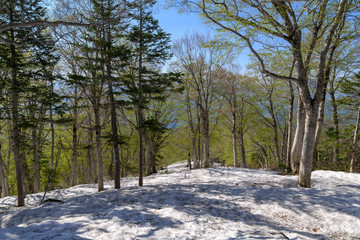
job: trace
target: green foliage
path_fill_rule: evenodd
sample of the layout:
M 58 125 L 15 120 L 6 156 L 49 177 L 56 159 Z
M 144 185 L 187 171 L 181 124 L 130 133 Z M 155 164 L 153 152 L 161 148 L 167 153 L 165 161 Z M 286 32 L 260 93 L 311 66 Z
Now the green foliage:
M 60 175 L 60 171 L 54 169 L 50 169 L 47 165 L 42 168 L 42 170 L 41 175 L 43 176 L 41 180 L 42 186 L 44 186 L 44 190 L 46 186 L 48 186 L 48 190 L 57 187 L 61 183 L 62 179 L 63 179 L 61 173 Z
M 359 106 L 360 102 L 360 73 L 356 74 L 352 77 L 345 79 L 340 88 L 341 92 L 345 94 L 345 96 L 340 99 L 339 102 L 344 105 L 352 109 L 356 109 Z

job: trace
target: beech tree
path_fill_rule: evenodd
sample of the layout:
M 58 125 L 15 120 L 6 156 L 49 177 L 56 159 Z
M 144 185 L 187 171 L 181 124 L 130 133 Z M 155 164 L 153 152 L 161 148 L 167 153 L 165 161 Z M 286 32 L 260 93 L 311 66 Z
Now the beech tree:
M 204 0 L 194 1 L 189 0 L 181 1 L 174 0 L 173 3 L 199 13 L 209 23 L 217 27 L 228 36 L 233 36 L 236 41 L 240 41 L 245 44 L 260 63 L 262 72 L 267 76 L 277 79 L 291 81 L 297 84 L 306 113 L 305 118 L 304 135 L 302 143 L 301 158 L 298 182 L 299 187 L 310 187 L 316 127 L 319 105 L 325 84 L 325 69 L 327 62 L 331 61 L 330 50 L 335 41 L 335 36 L 342 33 L 346 22 L 351 25 L 352 17 L 349 12 L 357 11 L 352 0 L 315 1 L 291 2 L 274 0 L 270 1 L 261 1 L 251 0 L 247 1 L 225 0 L 221 2 Z M 296 63 L 296 76 L 292 77 L 280 74 L 274 71 L 269 71 L 266 63 L 259 53 L 259 47 L 266 45 L 266 41 L 271 45 L 287 49 L 291 54 Z M 311 91 L 309 74 L 310 62 L 317 58 L 315 92 Z M 304 42 L 305 38 L 309 37 L 310 41 Z M 255 45 L 255 41 L 259 43 Z
M 348 107 L 353 113 L 357 113 L 352 115 L 355 116 L 355 125 L 353 134 L 352 145 L 350 165 L 350 172 L 355 172 L 356 163 L 358 148 L 358 136 L 360 124 L 360 74 L 355 74 L 355 76 L 345 79 L 340 89 L 342 93 L 347 94 L 339 101 Z
M 223 74 L 223 81 L 220 83 L 221 89 L 218 90 L 219 92 L 227 102 L 228 108 L 225 108 L 223 111 L 227 119 L 231 122 L 231 126 L 233 149 L 234 167 L 238 167 L 240 166 L 244 168 L 246 167 L 246 159 L 244 139 L 245 132 L 247 119 L 246 116 L 248 113 L 247 109 L 249 104 L 247 103 L 250 93 L 249 89 L 246 88 L 246 81 L 250 78 L 247 76 L 241 75 L 237 66 L 232 66 L 229 70 L 225 70 Z M 240 154 L 241 164 L 239 163 L 238 156 L 238 150 L 240 150 Z
M 191 101 L 195 103 L 199 111 L 202 141 L 202 167 L 210 167 L 210 116 L 214 107 L 214 102 L 216 99 L 216 93 L 215 89 L 219 86 L 219 73 L 223 66 L 230 61 L 229 51 L 214 47 L 203 47 L 213 39 L 210 38 L 198 33 L 193 34 L 189 34 L 175 42 L 173 46 L 173 52 L 181 68 L 181 70 L 185 72 L 187 82 L 185 86 L 190 88 L 192 97 Z

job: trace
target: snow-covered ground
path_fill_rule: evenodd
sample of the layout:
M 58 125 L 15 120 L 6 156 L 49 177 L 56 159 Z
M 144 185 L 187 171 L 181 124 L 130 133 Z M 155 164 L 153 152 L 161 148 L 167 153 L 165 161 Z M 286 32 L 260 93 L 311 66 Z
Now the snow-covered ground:
M 13 207 L 16 203 L 16 198 L 10 197 L 0 199 L 0 239 L 105 239 L 218 239 L 360 239 L 360 175 L 340 172 L 322 171 L 313 172 L 313 187 L 309 189 L 297 189 L 296 176 L 282 176 L 273 171 L 227 168 L 213 168 L 188 171 L 183 164 L 179 163 L 169 166 L 167 174 L 156 174 L 144 179 L 144 187 L 138 187 L 136 178 L 122 179 L 121 190 L 114 190 L 111 182 L 105 183 L 106 191 L 98 193 L 96 184 L 81 185 L 70 188 L 50 192 L 46 197 L 60 200 L 64 202 L 47 202 L 39 207 L 41 194 L 28 195 L 26 199 L 26 207 L 20 208 Z

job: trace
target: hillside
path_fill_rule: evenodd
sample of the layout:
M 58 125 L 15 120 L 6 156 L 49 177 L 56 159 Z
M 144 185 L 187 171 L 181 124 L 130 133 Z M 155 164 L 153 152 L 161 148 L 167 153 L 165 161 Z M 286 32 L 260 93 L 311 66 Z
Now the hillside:
M 188 171 L 183 163 L 170 165 L 167 173 L 153 175 L 144 179 L 145 186 L 141 188 L 137 187 L 137 178 L 122 179 L 122 190 L 114 190 L 111 182 L 106 183 L 106 191 L 98 193 L 96 184 L 79 185 L 74 187 L 50 192 L 46 197 L 60 200 L 64 202 L 48 202 L 38 207 L 42 194 L 27 195 L 26 200 L 27 207 L 15 208 L 16 197 L 0 198 L 0 239 L 115 239 L 360 239 L 360 175 L 340 172 L 322 171 L 313 171 L 313 189 L 297 189 L 296 176 L 281 176 L 276 172 L 250 169 L 218 168 L 203 169 Z

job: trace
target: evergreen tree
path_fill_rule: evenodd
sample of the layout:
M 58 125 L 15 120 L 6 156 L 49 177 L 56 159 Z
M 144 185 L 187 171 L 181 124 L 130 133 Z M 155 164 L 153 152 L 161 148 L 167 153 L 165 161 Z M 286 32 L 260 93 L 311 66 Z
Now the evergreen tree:
M 50 38 L 45 35 L 43 27 L 28 27 L 30 28 L 12 29 L 1 32 L 1 37 L 11 43 L 7 45 L 1 45 L 1 61 L 9 70 L 9 74 L 7 75 L 8 89 L 11 96 L 11 114 L 12 128 L 13 152 L 16 170 L 16 174 L 18 198 L 18 206 L 24 206 L 23 176 L 22 161 L 21 156 L 25 154 L 22 152 L 22 145 L 21 132 L 24 125 L 23 118 L 24 120 L 22 109 L 24 106 L 22 99 L 27 97 L 30 91 L 36 92 L 40 88 L 34 87 L 38 84 L 41 85 L 47 76 L 49 67 L 53 66 L 57 59 L 52 53 L 53 44 Z M 3 3 L 0 7 L 0 16 L 1 14 L 0 24 L 3 25 L 22 22 L 25 16 L 28 21 L 39 21 L 44 19 L 45 14 L 45 10 L 41 5 L 39 0 L 18 1 L 10 0 Z M 36 174 L 40 171 L 35 161 L 36 180 L 40 179 Z
M 117 122 L 117 110 L 116 93 L 115 89 L 118 84 L 118 79 L 115 75 L 115 71 L 123 71 L 124 63 L 129 57 L 129 51 L 125 45 L 120 44 L 116 41 L 123 37 L 122 31 L 126 29 L 127 25 L 117 21 L 111 21 L 115 24 L 108 24 L 101 29 L 104 33 L 102 41 L 99 43 L 99 47 L 102 49 L 101 53 L 103 57 L 105 74 L 104 76 L 108 89 L 108 98 L 110 106 L 111 122 L 111 137 L 110 137 L 113 147 L 113 154 L 115 170 L 115 189 L 120 189 L 120 167 L 119 144 L 121 141 L 118 131 Z M 119 2 L 112 0 L 92 0 L 94 6 L 94 10 L 98 13 L 99 21 L 103 21 L 108 22 L 117 18 L 122 14 L 122 22 L 126 19 L 124 15 L 124 8 L 122 8 Z
M 130 42 L 132 47 L 132 52 L 133 66 L 130 67 L 128 78 L 124 81 L 124 86 L 123 90 L 128 94 L 131 104 L 136 108 L 136 117 L 139 142 L 139 186 L 143 186 L 143 150 L 144 152 L 143 142 L 145 127 L 145 121 L 144 110 L 152 99 L 164 101 L 166 98 L 165 91 L 170 88 L 173 84 L 179 80 L 180 75 L 176 73 L 161 73 L 158 67 L 171 57 L 170 48 L 170 39 L 169 34 L 165 33 L 159 26 L 158 21 L 152 15 L 151 9 L 157 1 L 151 0 L 141 0 L 139 1 L 133 1 L 130 5 L 131 10 L 130 15 L 134 23 L 128 36 Z
M 117 115 L 116 110 L 117 106 L 116 95 L 118 95 L 118 72 L 121 72 L 124 67 L 124 62 L 127 60 L 129 53 L 125 45 L 120 43 L 123 38 L 123 32 L 127 26 L 125 23 L 126 18 L 124 9 L 120 1 L 112 0 L 91 0 L 92 7 L 92 11 L 89 15 L 89 23 L 103 22 L 104 25 L 100 27 L 94 27 L 88 28 L 83 37 L 87 44 L 81 48 L 84 54 L 83 56 L 77 57 L 81 62 L 81 68 L 85 74 L 84 76 L 70 76 L 74 79 L 80 80 L 81 84 L 89 93 L 89 99 L 92 104 L 95 120 L 96 145 L 97 151 L 99 192 L 103 190 L 103 174 L 101 141 L 102 135 L 102 126 L 100 116 L 100 112 L 103 106 L 104 91 L 107 90 L 108 102 L 110 106 L 111 124 L 111 132 L 110 137 L 113 147 L 113 154 L 115 169 L 115 189 L 120 188 L 120 163 L 119 148 L 120 138 L 117 126 Z M 111 24 L 105 24 L 107 22 L 111 22 Z

